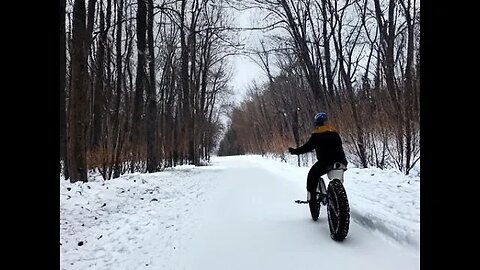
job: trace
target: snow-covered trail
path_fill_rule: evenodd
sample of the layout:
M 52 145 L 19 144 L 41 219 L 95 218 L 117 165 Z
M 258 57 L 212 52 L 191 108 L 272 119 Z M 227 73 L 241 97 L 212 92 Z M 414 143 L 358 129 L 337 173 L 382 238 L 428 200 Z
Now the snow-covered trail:
M 325 207 L 322 207 L 318 222 L 312 222 L 307 205 L 298 205 L 293 202 L 297 199 L 305 199 L 305 190 L 292 180 L 263 168 L 259 164 L 244 157 L 213 158 L 213 165 L 222 168 L 222 172 L 215 175 L 220 178 L 205 204 L 194 215 L 198 225 L 191 230 L 192 239 L 173 254 L 172 267 L 183 270 L 206 269 L 330 269 L 367 269 L 372 270 L 419 269 L 419 254 L 410 248 L 388 239 L 379 233 L 364 227 L 352 220 L 347 238 L 342 242 L 336 242 L 330 239 Z M 293 180 L 305 182 L 305 178 Z

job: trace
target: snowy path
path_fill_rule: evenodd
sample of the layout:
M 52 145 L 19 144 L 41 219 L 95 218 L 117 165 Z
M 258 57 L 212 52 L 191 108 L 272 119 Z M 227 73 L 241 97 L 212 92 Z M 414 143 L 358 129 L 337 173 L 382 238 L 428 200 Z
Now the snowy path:
M 71 270 L 89 269 L 100 270 L 179 270 L 292 269 L 325 269 L 412 270 L 419 269 L 419 179 L 400 176 L 393 172 L 373 169 L 348 169 L 345 184 L 351 207 L 352 218 L 349 233 L 344 242 L 338 243 L 330 239 L 326 212 L 323 206 L 318 222 L 312 222 L 307 205 L 298 205 L 293 202 L 297 199 L 305 199 L 305 179 L 308 167 L 302 168 L 257 156 L 237 156 L 233 157 L 212 157 L 212 166 L 197 167 L 182 166 L 151 174 L 128 174 L 112 181 L 95 180 L 84 184 L 79 182 L 72 184 L 60 178 L 60 269 Z
M 202 222 L 190 243 L 182 253 L 177 253 L 175 258 L 178 269 L 306 269 L 310 267 L 321 269 L 379 269 L 383 270 L 396 269 L 419 269 L 419 256 L 410 249 L 387 239 L 377 233 L 358 225 L 355 221 L 351 222 L 349 234 L 344 242 L 338 243 L 330 239 L 325 207 L 317 223 L 311 220 L 307 205 L 297 205 L 292 202 L 297 199 L 304 199 L 305 193 L 290 181 L 268 171 L 258 165 L 243 158 L 230 157 L 218 159 L 214 163 L 225 168 L 222 178 L 205 207 L 200 213 Z

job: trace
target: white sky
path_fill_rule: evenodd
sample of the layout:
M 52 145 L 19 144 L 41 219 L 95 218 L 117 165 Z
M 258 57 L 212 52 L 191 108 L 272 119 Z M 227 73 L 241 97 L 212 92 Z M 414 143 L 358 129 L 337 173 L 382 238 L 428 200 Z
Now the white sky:
M 274 269 L 278 270 L 311 268 L 311 258 L 320 255 L 322 268 L 327 269 L 365 269 L 376 270 L 419 269 L 420 209 L 420 176 L 406 176 L 396 170 L 362 169 L 351 167 L 345 172 L 344 184 L 348 195 L 351 213 L 349 234 L 341 244 L 330 239 L 326 209 L 322 206 L 318 222 L 312 222 L 307 205 L 297 205 L 293 201 L 306 199 L 305 181 L 310 167 L 296 167 L 296 156 L 286 155 L 288 163 L 259 156 L 212 157 L 212 166 L 181 166 L 150 174 L 126 174 L 117 179 L 104 181 L 99 176 L 86 183 L 79 182 L 72 184 L 60 177 L 60 267 L 65 270 L 86 269 L 144 270 L 152 269 L 159 270 Z
M 231 84 L 236 94 L 235 98 L 237 101 L 243 99 L 243 95 L 245 94 L 248 87 L 253 81 L 261 82 L 266 81 L 266 77 L 261 68 L 246 56 L 237 55 L 230 58 L 233 69 L 233 74 Z M 256 16 L 254 12 L 248 11 L 240 11 L 232 10 L 236 22 L 238 27 L 254 27 L 254 19 Z M 262 31 L 241 31 L 241 37 L 244 41 L 244 43 L 247 48 L 253 46 L 258 39 L 262 37 Z

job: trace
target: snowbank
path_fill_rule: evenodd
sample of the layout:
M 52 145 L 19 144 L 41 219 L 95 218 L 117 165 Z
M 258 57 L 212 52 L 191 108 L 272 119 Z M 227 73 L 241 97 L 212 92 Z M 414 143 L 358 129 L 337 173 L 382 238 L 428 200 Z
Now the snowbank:
M 169 260 L 172 254 L 189 236 L 179 235 L 189 231 L 188 226 L 195 226 L 195 210 L 198 203 L 207 199 L 206 193 L 213 185 L 210 175 L 218 169 L 214 166 L 200 170 L 191 166 L 181 166 L 152 174 L 128 174 L 114 180 L 104 181 L 99 176 L 92 182 L 84 183 L 78 182 L 73 184 L 60 178 L 60 237 L 61 269 L 141 269 L 145 268 L 158 269 L 170 269 Z M 162 265 L 154 265 L 160 261 Z

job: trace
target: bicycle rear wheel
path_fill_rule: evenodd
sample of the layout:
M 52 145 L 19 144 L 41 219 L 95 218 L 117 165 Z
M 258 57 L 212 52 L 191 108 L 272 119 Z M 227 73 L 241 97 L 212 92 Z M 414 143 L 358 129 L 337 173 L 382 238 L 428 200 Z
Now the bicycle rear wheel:
M 350 212 L 348 200 L 346 192 L 343 186 L 339 179 L 335 179 L 329 182 L 327 193 L 327 202 L 328 200 L 327 209 L 329 225 L 332 240 L 341 241 L 347 236 L 349 228 Z

